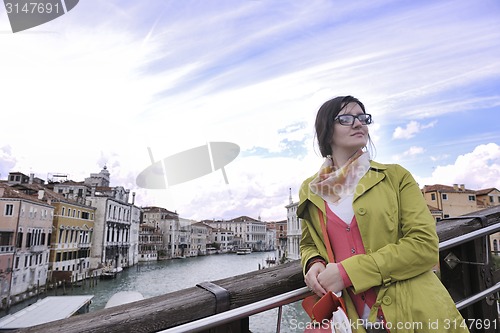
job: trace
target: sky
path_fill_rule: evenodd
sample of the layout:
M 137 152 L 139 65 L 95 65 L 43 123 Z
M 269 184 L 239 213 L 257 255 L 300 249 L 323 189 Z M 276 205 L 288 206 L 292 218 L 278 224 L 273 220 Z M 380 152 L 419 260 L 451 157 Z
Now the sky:
M 323 161 L 313 134 L 316 113 L 323 102 L 336 96 L 351 95 L 361 100 L 375 122 L 368 128 L 376 149 L 371 158 L 382 163 L 397 163 L 409 170 L 420 186 L 438 184 L 464 184 L 467 189 L 500 188 L 500 69 L 500 2 L 496 0 L 407 1 L 383 0 L 366 1 L 216 0 L 111 1 L 85 0 L 64 15 L 43 25 L 13 34 L 5 8 L 0 7 L 0 179 L 6 180 L 9 172 L 33 173 L 44 181 L 56 174 L 66 174 L 70 180 L 81 181 L 106 166 L 111 175 L 111 186 L 122 186 L 136 193 L 135 204 L 141 206 L 161 206 L 188 219 L 229 219 L 244 216 L 270 221 L 285 220 L 290 193 L 294 202 L 298 200 L 298 190 L 303 180 L 317 172 Z M 228 184 L 220 170 L 181 184 L 155 190 L 138 187 L 136 177 L 151 164 L 181 152 L 204 145 L 209 142 L 232 142 L 240 147 L 240 154 L 224 168 Z

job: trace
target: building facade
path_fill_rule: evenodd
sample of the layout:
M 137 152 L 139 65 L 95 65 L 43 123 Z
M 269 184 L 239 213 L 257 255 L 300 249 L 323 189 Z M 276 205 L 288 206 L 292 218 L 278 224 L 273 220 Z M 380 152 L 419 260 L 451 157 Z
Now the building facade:
M 0 223 L 5 229 L 1 234 L 5 244 L 4 251 L 0 256 L 2 269 L 5 273 L 0 274 L 2 281 L 0 282 L 3 302 L 10 304 L 12 298 L 16 302 L 31 296 L 35 289 L 47 283 L 49 272 L 49 248 L 52 229 L 52 221 L 54 214 L 54 207 L 43 201 L 43 193 L 41 192 L 33 196 L 4 184 L 0 184 L 0 200 L 2 212 Z M 12 264 L 10 269 L 6 266 Z

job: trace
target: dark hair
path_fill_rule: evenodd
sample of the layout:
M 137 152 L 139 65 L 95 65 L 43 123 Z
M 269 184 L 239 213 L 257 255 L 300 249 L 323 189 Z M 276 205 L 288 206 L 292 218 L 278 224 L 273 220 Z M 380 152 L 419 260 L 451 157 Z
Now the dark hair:
M 355 103 L 360 106 L 364 113 L 366 113 L 364 105 L 357 98 L 350 96 L 339 96 L 325 102 L 318 111 L 315 124 L 316 134 L 321 154 L 324 157 L 332 154 L 331 147 L 333 132 L 333 124 L 336 117 L 345 106 L 350 103 Z

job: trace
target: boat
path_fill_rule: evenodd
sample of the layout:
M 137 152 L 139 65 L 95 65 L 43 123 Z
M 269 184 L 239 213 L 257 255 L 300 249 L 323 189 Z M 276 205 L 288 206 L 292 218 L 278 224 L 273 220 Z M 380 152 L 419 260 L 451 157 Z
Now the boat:
M 65 319 L 78 314 L 89 312 L 89 306 L 94 295 L 82 295 L 80 296 L 48 296 L 25 308 L 13 314 L 10 314 L 0 319 L 0 331 L 7 331 L 30 327 L 62 319 Z
M 240 255 L 244 255 L 252 253 L 252 252 L 251 248 L 242 248 L 237 250 L 236 254 Z
M 107 269 L 103 270 L 100 276 L 101 279 L 112 279 L 116 278 L 117 274 L 118 273 L 122 271 L 124 269 L 121 267 L 116 267 L 118 268 Z

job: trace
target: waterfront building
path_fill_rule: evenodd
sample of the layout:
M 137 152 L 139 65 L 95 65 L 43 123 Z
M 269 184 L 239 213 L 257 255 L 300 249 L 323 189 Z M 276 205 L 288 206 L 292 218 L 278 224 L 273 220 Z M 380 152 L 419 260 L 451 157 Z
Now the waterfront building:
M 94 237 L 91 250 L 91 268 L 95 269 L 105 267 L 112 269 L 118 269 L 121 267 L 127 267 L 133 264 L 129 260 L 130 238 L 130 234 L 132 210 L 131 206 L 128 202 L 128 192 L 121 187 L 98 187 L 93 189 L 92 196 L 88 198 L 92 206 L 96 208 L 96 212 L 94 224 Z
M 134 205 L 135 201 L 135 192 L 132 192 L 132 203 L 130 207 L 131 209 L 130 237 L 129 260 L 129 265 L 133 266 L 138 263 L 139 259 L 139 242 L 140 226 L 142 210 L 140 207 Z
M 287 251 L 286 257 L 291 260 L 300 259 L 300 242 L 302 230 L 301 229 L 301 220 L 297 216 L 298 201 L 294 203 L 292 197 L 291 190 L 290 188 L 289 199 L 289 204 L 285 207 L 287 210 L 287 219 L 286 221 L 287 225 L 286 236 L 287 240 L 286 245 L 287 246 L 286 253 Z
M 271 223 L 268 222 L 266 225 L 266 233 L 265 250 L 268 251 L 274 251 L 277 247 L 277 234 L 276 227 L 271 227 Z
M 64 280 L 68 282 L 73 282 L 85 279 L 90 276 L 90 250 L 92 242 L 92 237 L 94 225 L 95 208 L 89 205 L 91 204 L 81 197 L 74 197 L 76 200 L 68 198 L 63 194 L 57 193 L 39 184 L 19 184 L 11 186 L 31 196 L 38 194 L 38 199 L 48 203 L 54 207 L 54 214 L 52 222 L 52 231 L 50 239 L 49 274 L 49 280 L 54 281 L 59 281 Z M 74 196 L 66 193 L 66 195 L 73 197 Z
M 142 207 L 143 215 L 142 221 L 156 225 L 157 225 L 162 232 L 163 236 L 163 245 L 159 255 L 161 259 L 167 259 L 185 256 L 184 252 L 186 251 L 187 243 L 180 244 L 180 236 L 181 232 L 180 228 L 179 217 L 177 213 L 161 207 L 153 206 L 149 206 L 145 207 Z M 181 234 L 185 235 L 184 230 Z
M 134 205 L 136 193 L 132 193 L 132 203 L 129 203 L 130 190 L 126 189 L 122 186 L 110 187 L 110 173 L 105 165 L 99 173 L 93 173 L 82 182 L 68 181 L 66 175 L 55 175 L 49 184 L 55 192 L 62 194 L 68 198 L 87 201 L 96 208 L 95 221 L 91 251 L 91 268 L 96 269 L 105 266 L 109 268 L 126 267 L 132 266 L 138 262 L 139 243 L 139 228 L 141 209 Z M 64 181 L 55 181 L 55 179 L 67 179 Z
M 176 253 L 175 256 L 180 257 L 184 257 L 188 256 L 187 252 L 188 252 L 189 245 L 191 242 L 191 226 L 193 223 L 193 221 L 185 218 L 178 217 L 178 226 L 179 230 L 175 235 L 175 242 L 177 245 Z
M 209 232 L 211 231 L 209 227 L 205 224 L 201 222 L 197 222 L 190 225 L 190 235 L 191 233 L 188 255 L 191 256 L 198 256 L 207 254 L 207 245 L 210 241 L 210 237 Z
M 141 223 L 139 227 L 139 250 L 138 261 L 142 262 L 153 261 L 158 260 L 158 251 L 163 248 L 163 236 L 162 232 L 156 224 L 150 223 Z
M 233 252 L 235 248 L 234 237 L 234 233 L 227 229 L 213 227 L 208 224 L 202 223 L 208 228 L 209 239 L 208 243 L 217 251 L 221 253 Z
M 10 298 L 15 302 L 31 296 L 36 288 L 47 283 L 48 274 L 50 237 L 52 232 L 52 221 L 55 208 L 43 200 L 43 192 L 34 196 L 26 194 L 3 183 L 0 186 L 0 205 L 1 213 L 0 218 L 2 249 L 0 253 L 0 269 L 2 269 L 0 285 L 0 291 L 3 305 L 10 304 Z
M 242 216 L 229 220 L 204 220 L 205 223 L 215 228 L 218 228 L 230 230 L 234 235 L 234 240 L 238 248 L 249 248 L 255 251 L 263 251 L 267 249 L 265 248 L 266 242 L 266 222 L 254 219 L 247 216 Z
M 287 249 L 287 230 L 288 228 L 286 219 L 281 221 L 272 222 L 268 223 L 270 229 L 274 230 L 274 247 L 278 252 L 278 257 L 281 258 L 284 256 L 287 257 L 288 250 Z

